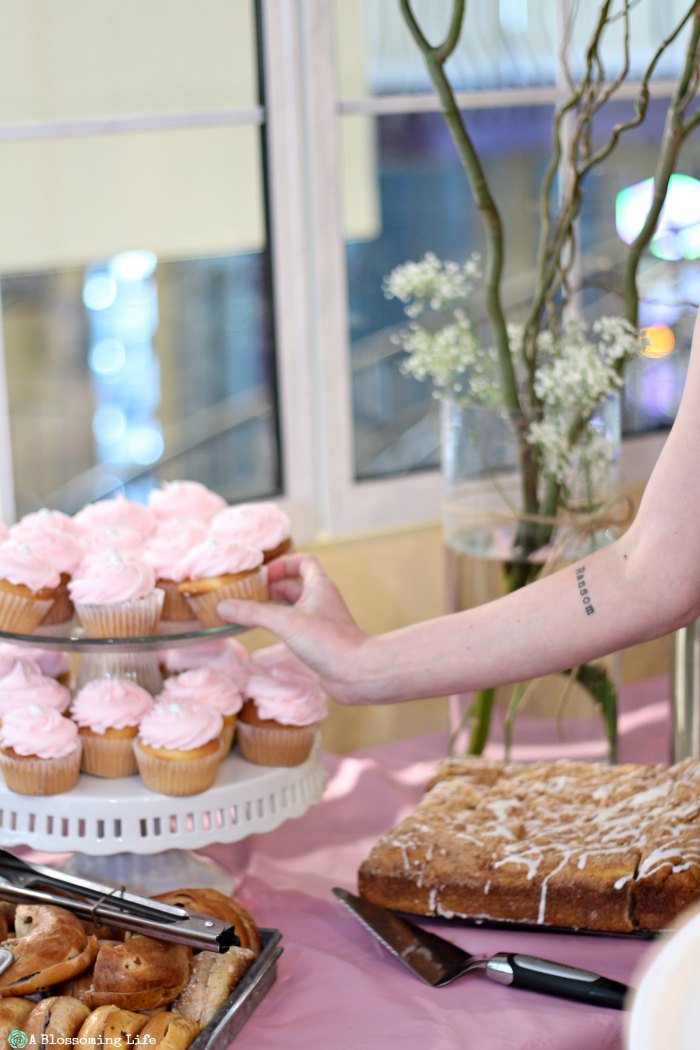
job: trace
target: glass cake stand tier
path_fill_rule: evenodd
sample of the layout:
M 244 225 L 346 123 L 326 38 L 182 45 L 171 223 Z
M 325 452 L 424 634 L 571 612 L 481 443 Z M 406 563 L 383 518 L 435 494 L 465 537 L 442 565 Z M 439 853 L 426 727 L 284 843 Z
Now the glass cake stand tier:
M 86 637 L 82 628 L 72 621 L 66 624 L 42 628 L 41 625 L 30 635 L 0 631 L 0 640 L 24 646 L 55 649 L 62 651 L 81 653 L 125 653 L 130 654 L 156 652 L 168 648 L 180 648 L 241 633 L 247 629 L 233 624 L 207 629 L 195 621 L 160 623 L 159 634 L 129 638 L 98 638 Z
M 309 807 L 320 800 L 325 786 L 325 773 L 318 735 L 311 754 L 303 764 L 293 767 L 269 767 L 250 764 L 234 751 L 221 764 L 215 784 L 204 793 L 182 797 L 165 796 L 148 790 L 139 777 L 103 778 L 82 774 L 76 787 L 65 793 L 46 797 L 18 795 L 0 784 L 0 844 L 5 847 L 25 846 L 37 851 L 56 853 L 76 852 L 95 857 L 122 854 L 158 854 L 170 850 L 193 850 L 217 843 L 232 843 L 251 835 L 272 831 L 287 819 L 303 815 Z

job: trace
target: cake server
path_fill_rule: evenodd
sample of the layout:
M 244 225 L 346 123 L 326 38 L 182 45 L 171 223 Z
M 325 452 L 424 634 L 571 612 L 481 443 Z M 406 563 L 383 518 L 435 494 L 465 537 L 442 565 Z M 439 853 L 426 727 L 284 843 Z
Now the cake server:
M 361 898 L 340 887 L 333 887 L 333 893 L 368 930 L 397 958 L 424 982 L 434 987 L 443 987 L 464 974 L 477 970 L 483 971 L 488 978 L 501 984 L 579 1001 L 593 1005 L 622 1009 L 631 990 L 628 986 L 591 972 L 556 962 L 524 954 L 501 952 L 487 958 L 475 957 L 458 946 L 386 909 Z
M 43 904 L 62 907 L 88 921 L 99 922 L 121 929 L 220 953 L 240 943 L 233 927 L 211 917 L 191 913 L 184 909 L 127 892 L 123 887 L 117 888 L 61 873 L 51 868 L 30 864 L 6 850 L 0 848 L 0 898 L 17 903 Z

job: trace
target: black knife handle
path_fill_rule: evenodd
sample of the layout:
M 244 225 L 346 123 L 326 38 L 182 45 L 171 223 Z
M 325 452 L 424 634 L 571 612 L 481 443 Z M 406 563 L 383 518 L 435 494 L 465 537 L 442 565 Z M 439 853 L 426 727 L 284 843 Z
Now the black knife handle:
M 487 976 L 499 983 L 614 1009 L 624 1009 L 626 999 L 630 991 L 629 986 L 585 970 L 527 955 L 508 953 L 499 953 L 487 961 L 486 968 Z

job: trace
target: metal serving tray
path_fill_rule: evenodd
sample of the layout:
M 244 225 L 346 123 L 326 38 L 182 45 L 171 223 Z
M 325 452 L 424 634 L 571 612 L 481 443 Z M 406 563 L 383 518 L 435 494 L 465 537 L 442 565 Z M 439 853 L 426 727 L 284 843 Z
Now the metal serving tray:
M 277 929 L 261 928 L 260 933 L 262 944 L 261 952 L 211 1021 L 190 1045 L 190 1050 L 225 1050 L 243 1027 L 255 1009 L 276 980 L 277 972 L 276 962 L 283 950 L 279 943 L 283 934 Z

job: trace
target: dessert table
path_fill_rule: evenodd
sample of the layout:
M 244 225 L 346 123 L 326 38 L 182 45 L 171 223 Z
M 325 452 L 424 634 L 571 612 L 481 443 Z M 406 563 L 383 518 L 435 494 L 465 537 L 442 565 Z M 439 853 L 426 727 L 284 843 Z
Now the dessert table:
M 303 815 L 264 835 L 254 835 L 237 844 L 210 846 L 200 852 L 227 868 L 235 878 L 235 895 L 263 925 L 282 930 L 284 952 L 278 964 L 278 979 L 234 1041 L 235 1050 L 381 1050 L 399 1045 L 405 1050 L 501 1050 L 505 1047 L 532 1050 L 621 1050 L 624 1038 L 624 1013 L 500 986 L 477 972 L 436 990 L 421 983 L 372 938 L 330 893 L 334 884 L 355 890 L 357 868 L 379 836 L 415 808 L 433 766 L 445 754 L 446 734 L 436 733 L 365 749 L 348 756 L 325 755 L 328 782 L 322 802 Z M 640 938 L 495 930 L 435 921 L 425 925 L 477 955 L 509 951 L 538 955 L 597 972 L 632 985 L 655 942 Z M 623 689 L 620 704 L 619 761 L 667 761 L 669 752 L 669 686 L 666 679 L 656 679 Z M 588 752 L 586 741 L 554 742 L 544 743 L 546 757 L 556 752 L 582 758 Z M 536 744 L 526 732 L 515 757 L 535 758 Z M 600 757 L 594 740 L 591 757 Z

